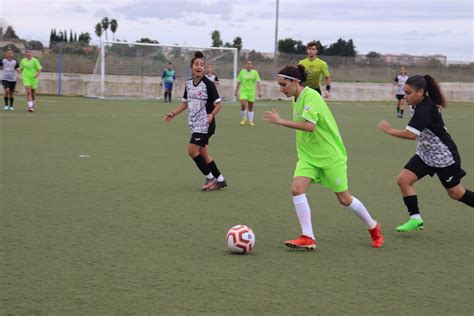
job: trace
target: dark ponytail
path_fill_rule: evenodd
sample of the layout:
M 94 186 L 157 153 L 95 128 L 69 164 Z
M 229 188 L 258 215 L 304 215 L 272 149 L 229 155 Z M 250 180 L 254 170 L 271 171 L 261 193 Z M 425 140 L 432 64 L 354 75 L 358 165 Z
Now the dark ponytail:
M 414 87 L 416 91 L 423 89 L 425 95 L 428 95 L 432 99 L 435 104 L 439 105 L 444 109 L 447 105 L 445 98 L 441 91 L 440 87 L 433 77 L 427 74 L 428 75 L 422 76 L 418 75 L 412 76 L 406 81 L 406 84 Z
M 194 57 L 191 61 L 190 66 L 192 67 L 193 64 L 195 60 L 199 59 L 203 59 L 204 61 L 204 56 L 202 52 L 200 51 L 196 51 L 194 55 Z
M 296 67 L 288 65 L 286 66 L 280 70 L 278 74 L 290 80 L 297 80 L 301 83 L 305 82 L 306 80 L 306 75 L 305 68 L 303 65 L 299 65 Z

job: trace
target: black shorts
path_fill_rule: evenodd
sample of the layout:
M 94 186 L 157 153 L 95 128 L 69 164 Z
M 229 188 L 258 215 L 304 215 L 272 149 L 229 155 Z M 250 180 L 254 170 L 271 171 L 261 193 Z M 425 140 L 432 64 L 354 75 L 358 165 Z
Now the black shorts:
M 455 164 L 442 168 L 438 168 L 429 166 L 425 163 L 422 160 L 418 155 L 414 155 L 407 163 L 404 168 L 411 171 L 420 179 L 427 175 L 433 176 L 436 173 L 443 186 L 447 189 L 454 187 L 459 184 L 461 180 L 467 173 L 461 168 L 460 164 Z
M 400 94 L 396 94 L 396 99 L 399 100 L 403 100 L 405 96 L 406 95 Z
M 17 81 L 12 81 L 2 80 L 2 84 L 4 88 L 5 89 L 9 88 L 8 89 L 13 92 L 14 90 L 15 92 L 16 82 Z
M 191 144 L 193 144 L 197 145 L 201 147 L 206 147 L 204 146 L 208 145 L 210 137 L 214 134 L 196 133 L 192 133 L 190 141 Z

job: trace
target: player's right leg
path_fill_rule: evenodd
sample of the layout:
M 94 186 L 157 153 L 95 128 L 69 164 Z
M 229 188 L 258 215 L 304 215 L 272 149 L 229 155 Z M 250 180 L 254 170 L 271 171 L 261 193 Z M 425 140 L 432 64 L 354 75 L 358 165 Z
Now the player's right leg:
M 9 88 L 5 85 L 4 81 L 1 83 L 4 83 L 4 100 L 5 104 L 3 110 L 7 111 L 8 110 L 10 109 L 8 103 L 9 98 L 10 94 L 10 92 Z
M 413 184 L 424 176 L 424 175 L 429 174 L 428 166 L 423 166 L 421 159 L 415 155 L 402 170 L 397 178 L 397 182 L 401 191 L 405 205 L 409 214 L 409 220 L 405 223 L 396 227 L 396 231 L 401 232 L 408 232 L 416 230 L 422 230 L 424 226 L 424 223 L 419 210 L 417 195 Z
M 317 175 L 317 170 L 316 170 L 307 164 L 301 161 L 298 161 L 293 182 L 291 189 L 295 210 L 299 221 L 302 233 L 299 238 L 285 241 L 285 245 L 290 248 L 311 250 L 316 248 L 316 243 L 313 231 L 311 217 L 311 210 L 306 197 L 306 191 L 312 180 Z
M 247 107 L 248 105 L 247 96 L 241 93 L 240 95 L 241 111 L 241 118 L 240 125 L 245 125 L 247 121 Z

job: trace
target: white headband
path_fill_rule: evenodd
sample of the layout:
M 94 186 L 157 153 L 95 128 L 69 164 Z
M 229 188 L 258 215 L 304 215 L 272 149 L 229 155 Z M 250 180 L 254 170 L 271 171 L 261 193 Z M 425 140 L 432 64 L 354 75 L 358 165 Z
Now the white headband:
M 279 77 L 283 77 L 291 80 L 294 80 L 298 82 L 302 81 L 298 79 L 287 75 L 281 74 L 276 75 Z

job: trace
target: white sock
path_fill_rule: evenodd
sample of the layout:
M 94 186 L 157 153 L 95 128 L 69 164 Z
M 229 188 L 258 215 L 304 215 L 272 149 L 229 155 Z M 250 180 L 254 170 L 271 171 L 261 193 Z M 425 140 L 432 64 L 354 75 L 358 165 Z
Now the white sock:
M 363 204 L 355 197 L 352 197 L 353 199 L 352 203 L 347 207 L 354 212 L 369 228 L 370 229 L 374 228 L 377 224 L 377 222 L 373 220 L 370 214 Z
M 32 108 L 34 106 L 33 101 L 28 101 L 27 103 L 29 108 Z
M 206 177 L 208 179 L 213 179 L 214 178 L 212 174 L 213 173 L 209 173 Z
M 421 214 L 413 214 L 415 215 L 411 215 L 410 218 L 417 219 L 417 220 L 421 220 L 422 218 L 421 219 Z
M 225 180 L 223 175 L 221 174 L 217 179 L 218 182 L 223 182 Z
M 241 111 L 241 113 L 242 119 L 246 119 L 247 117 L 247 110 L 243 110 L 245 111 Z
M 249 121 L 253 121 L 254 117 L 254 112 L 253 111 L 249 111 L 248 114 Z
M 312 228 L 311 216 L 311 212 L 305 193 L 297 196 L 293 196 L 293 201 L 297 215 L 301 228 L 302 234 L 314 239 L 313 229 Z

